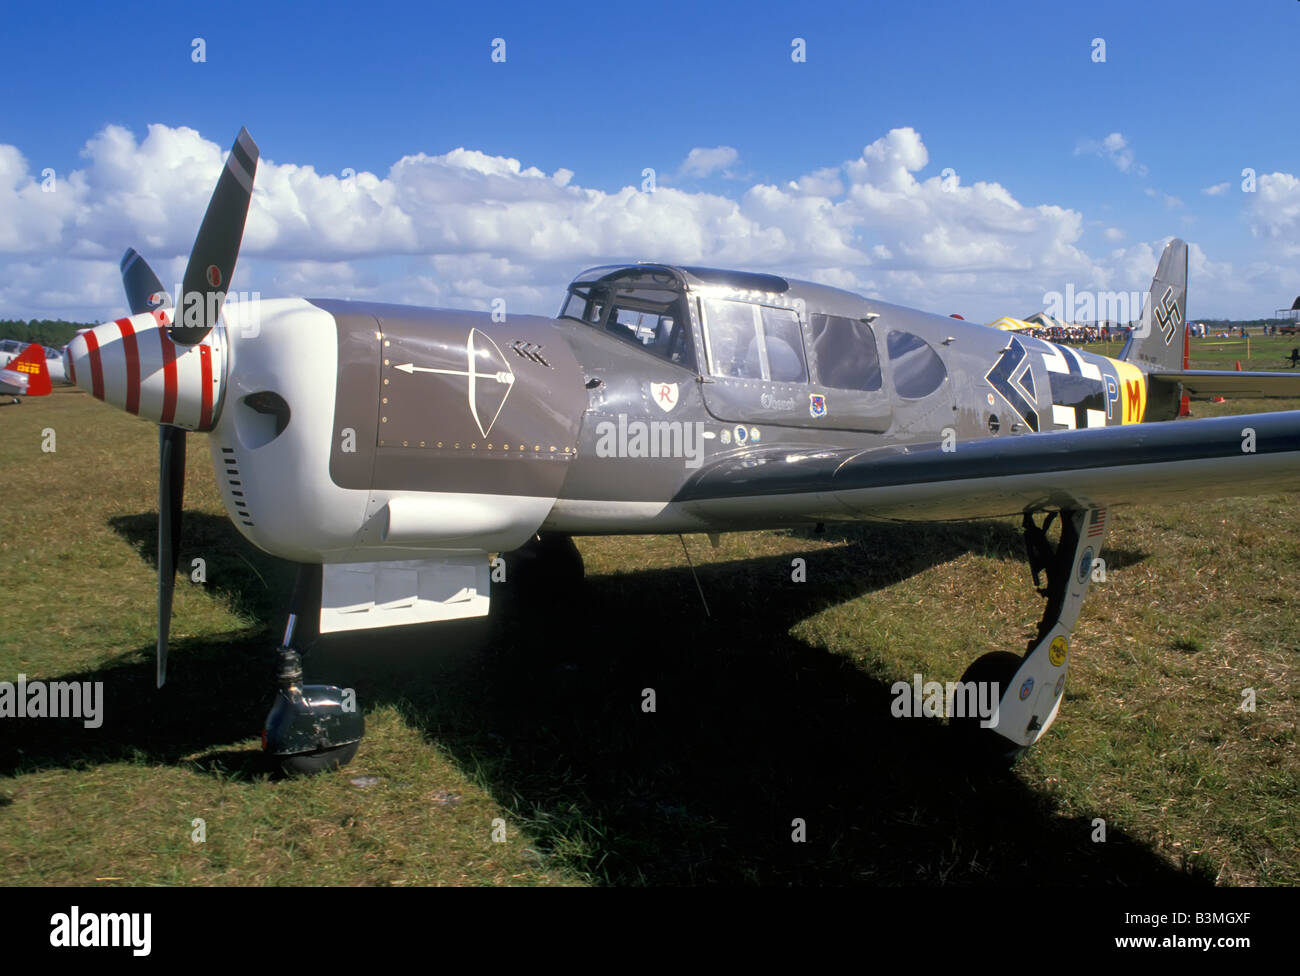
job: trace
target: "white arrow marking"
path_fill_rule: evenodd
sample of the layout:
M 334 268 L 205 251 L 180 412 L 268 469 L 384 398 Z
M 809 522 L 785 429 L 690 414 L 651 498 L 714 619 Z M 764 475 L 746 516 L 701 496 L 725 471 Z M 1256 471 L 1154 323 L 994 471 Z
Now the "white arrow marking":
M 420 372 L 462 376 L 478 378 L 493 379 L 501 383 L 512 384 L 515 376 L 509 372 L 485 373 L 460 370 L 419 367 L 407 362 L 407 364 L 395 365 L 395 369 L 411 374 L 415 372 Z
M 467 377 L 467 404 L 470 413 L 484 438 L 488 434 L 504 406 L 515 377 L 509 368 L 496 372 L 478 372 L 475 368 L 477 356 L 474 337 L 477 332 L 494 353 L 496 362 L 505 362 L 500 349 L 490 337 L 476 329 L 470 329 L 466 342 L 466 356 L 467 370 L 446 369 L 416 366 L 412 363 L 398 364 L 395 368 L 409 374 L 418 372 Z M 507 386 L 494 415 L 485 428 L 479 415 L 476 399 L 476 383 L 479 378 L 493 380 Z M 483 353 L 489 353 L 486 347 Z

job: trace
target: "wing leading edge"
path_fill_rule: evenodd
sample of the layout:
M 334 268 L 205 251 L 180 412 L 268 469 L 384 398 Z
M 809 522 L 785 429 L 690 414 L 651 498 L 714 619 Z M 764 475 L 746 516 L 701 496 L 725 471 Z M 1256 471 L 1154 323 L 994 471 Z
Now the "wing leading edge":
M 1150 373 L 1147 380 L 1154 384 L 1181 384 L 1185 392 L 1195 398 L 1225 397 L 1300 397 L 1300 370 L 1289 372 L 1270 372 L 1215 370 L 1191 370 L 1179 372 Z
M 705 519 L 731 518 L 758 523 L 766 512 L 779 518 L 872 519 L 922 521 L 1018 515 L 1024 512 L 1300 491 L 1300 410 L 1261 414 L 990 438 L 956 443 L 954 450 L 944 451 L 939 444 L 888 447 L 866 451 L 774 448 L 734 455 L 700 469 L 673 501 Z

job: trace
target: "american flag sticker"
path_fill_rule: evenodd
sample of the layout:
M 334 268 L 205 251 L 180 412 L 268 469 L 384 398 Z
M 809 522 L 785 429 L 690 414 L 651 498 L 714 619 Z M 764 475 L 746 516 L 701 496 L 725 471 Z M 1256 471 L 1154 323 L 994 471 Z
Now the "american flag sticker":
M 1105 529 L 1106 513 L 1106 509 L 1095 509 L 1090 514 L 1086 536 L 1090 538 L 1101 536 Z

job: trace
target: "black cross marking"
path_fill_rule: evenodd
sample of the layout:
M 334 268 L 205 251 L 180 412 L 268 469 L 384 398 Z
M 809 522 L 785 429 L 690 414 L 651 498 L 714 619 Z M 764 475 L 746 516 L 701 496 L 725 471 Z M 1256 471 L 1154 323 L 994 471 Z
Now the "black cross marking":
M 1093 379 L 1083 376 L 1077 355 L 1071 350 L 1056 346 L 1065 360 L 1068 372 L 1064 374 L 1052 371 L 1048 373 L 1051 386 L 1053 404 L 1070 407 L 1075 411 L 1075 429 L 1085 429 L 1089 426 L 1087 415 L 1088 408 L 1105 412 L 1105 388 L 1104 379 Z
M 1018 338 L 1012 338 L 1008 346 L 1002 350 L 998 360 L 986 375 L 986 380 L 1033 431 L 1039 431 L 1038 415 L 1035 402 L 1036 398 L 1032 374 L 1026 351 Z M 1024 368 L 1020 376 L 1016 378 L 1017 371 L 1021 370 L 1022 364 Z

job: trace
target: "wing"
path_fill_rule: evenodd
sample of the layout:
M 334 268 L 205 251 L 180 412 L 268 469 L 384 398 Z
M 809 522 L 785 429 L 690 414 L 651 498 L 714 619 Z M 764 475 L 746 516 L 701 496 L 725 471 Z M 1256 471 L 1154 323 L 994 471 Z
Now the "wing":
M 864 519 L 925 521 L 999 516 L 1089 506 L 1108 506 L 1200 498 L 1270 494 L 1300 489 L 1300 410 L 1189 421 L 1176 421 L 959 441 L 947 452 L 939 444 L 886 447 L 872 450 L 771 448 L 732 455 L 699 469 L 674 500 L 685 510 L 712 522 L 724 519 L 751 523 L 818 518 L 826 521 Z
M 1199 370 L 1190 370 L 1181 372 L 1163 372 L 1149 374 L 1148 379 L 1153 384 L 1165 383 L 1181 385 L 1191 397 L 1206 398 L 1217 396 L 1230 397 L 1300 397 L 1300 370 L 1288 372 L 1270 372 Z

